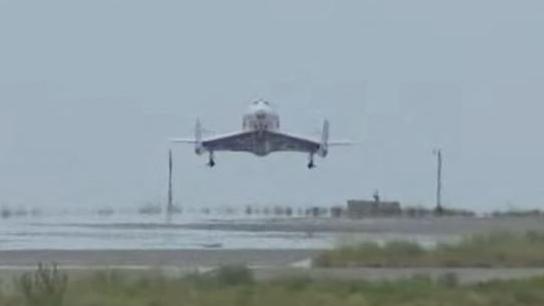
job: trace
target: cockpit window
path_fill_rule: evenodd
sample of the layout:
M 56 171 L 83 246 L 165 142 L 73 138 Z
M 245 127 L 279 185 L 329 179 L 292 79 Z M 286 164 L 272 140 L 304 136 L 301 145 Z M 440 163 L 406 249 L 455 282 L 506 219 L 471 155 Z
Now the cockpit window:
M 258 101 L 254 101 L 253 104 L 256 105 L 263 104 L 269 106 L 270 106 L 270 102 L 263 100 L 256 100 Z

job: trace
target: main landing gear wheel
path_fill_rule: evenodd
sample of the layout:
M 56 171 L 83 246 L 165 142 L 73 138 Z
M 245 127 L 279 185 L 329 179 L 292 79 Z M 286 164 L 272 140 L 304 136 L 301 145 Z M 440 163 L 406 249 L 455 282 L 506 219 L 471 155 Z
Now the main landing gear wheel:
M 314 154 L 310 155 L 310 157 L 308 165 L 308 169 L 312 169 L 316 167 L 315 163 L 314 162 L 314 155 L 312 155 Z
M 211 168 L 213 168 L 216 164 L 215 160 L 214 159 L 213 152 L 212 154 L 211 152 L 209 161 L 207 165 L 208 166 Z

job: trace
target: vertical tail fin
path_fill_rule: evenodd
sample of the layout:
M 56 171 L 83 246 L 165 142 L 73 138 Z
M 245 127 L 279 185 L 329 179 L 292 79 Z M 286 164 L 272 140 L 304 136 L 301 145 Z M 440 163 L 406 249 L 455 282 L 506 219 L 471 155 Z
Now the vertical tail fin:
M 330 126 L 330 124 L 328 120 L 325 120 L 323 125 L 322 138 L 322 144 L 327 145 L 329 140 Z
M 196 122 L 195 129 L 195 152 L 199 155 L 203 153 L 204 149 L 202 143 L 203 130 L 201 122 L 199 118 L 198 117 Z
M 323 124 L 322 136 L 320 148 L 318 154 L 323 157 L 327 156 L 328 152 L 328 146 L 330 131 L 330 124 L 328 120 L 325 120 Z

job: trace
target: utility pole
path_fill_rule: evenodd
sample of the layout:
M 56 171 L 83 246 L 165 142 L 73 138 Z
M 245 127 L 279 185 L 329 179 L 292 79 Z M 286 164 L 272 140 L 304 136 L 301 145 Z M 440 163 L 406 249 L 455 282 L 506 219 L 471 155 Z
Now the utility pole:
M 436 204 L 435 211 L 438 215 L 442 215 L 443 211 L 442 200 L 442 168 L 443 160 L 442 151 L 441 149 L 437 149 L 433 152 L 437 157 L 437 179 L 436 188 L 437 186 L 436 195 Z
M 172 215 L 173 211 L 174 213 L 173 200 L 172 182 L 173 176 L 173 164 L 172 151 L 170 148 L 169 153 L 169 172 L 168 191 L 168 201 L 167 212 L 168 216 Z

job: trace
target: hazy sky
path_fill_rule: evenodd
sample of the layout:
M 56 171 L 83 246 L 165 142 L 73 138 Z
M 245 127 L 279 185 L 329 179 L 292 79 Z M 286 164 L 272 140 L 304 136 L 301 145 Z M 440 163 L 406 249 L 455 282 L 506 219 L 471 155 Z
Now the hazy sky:
M 303 134 L 315 134 L 325 116 L 331 120 L 333 137 L 363 140 L 359 147 L 336 149 L 311 172 L 306 167 L 307 156 L 299 154 L 278 154 L 263 158 L 242 154 L 217 154 L 218 167 L 208 170 L 205 157 L 195 157 L 192 147 L 174 146 L 176 169 L 175 191 L 177 200 L 186 205 L 259 204 L 285 203 L 302 205 L 343 203 L 347 198 L 370 197 L 374 189 L 380 189 L 384 197 L 406 203 L 432 205 L 434 198 L 434 147 L 441 146 L 445 154 L 445 203 L 469 209 L 544 207 L 544 143 L 542 135 L 544 128 L 544 1 L 514 0 L 378 0 L 230 1 L 52 0 L 44 1 L 0 0 L 0 202 L 5 205 L 52 206 L 128 206 L 164 199 L 166 192 L 168 137 L 192 136 L 195 117 L 200 116 L 206 127 L 217 132 L 229 132 L 241 128 L 241 116 L 250 100 L 262 97 L 278 105 L 284 129 Z

